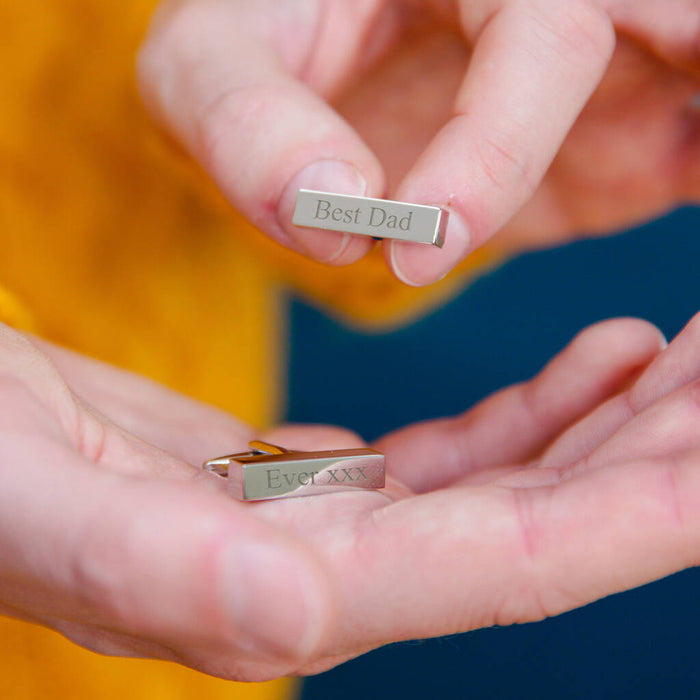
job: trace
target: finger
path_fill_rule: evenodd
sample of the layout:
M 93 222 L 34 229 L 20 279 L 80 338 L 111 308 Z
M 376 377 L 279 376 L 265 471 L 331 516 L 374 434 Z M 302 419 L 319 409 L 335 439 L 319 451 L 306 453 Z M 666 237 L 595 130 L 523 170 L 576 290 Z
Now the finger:
M 700 377 L 700 312 L 693 317 L 679 334 L 674 338 L 665 351 L 658 356 L 650 366 L 639 378 L 630 390 L 629 400 L 636 413 L 652 405 L 655 401 Z
M 597 324 L 583 331 L 531 381 L 504 390 L 487 399 L 462 416 L 417 424 L 389 435 L 375 443 L 387 456 L 389 471 L 418 492 L 440 487 L 468 473 L 527 461 L 536 455 L 560 432 L 618 390 L 641 368 L 646 366 L 663 348 L 665 341 L 659 331 L 652 325 L 638 319 L 618 319 Z
M 367 618 L 371 628 L 362 630 L 363 637 L 382 644 L 386 628 L 395 639 L 441 635 L 497 624 L 502 625 L 541 619 L 585 604 L 608 594 L 632 588 L 700 562 L 700 475 L 697 452 L 678 461 L 640 462 L 593 471 L 554 487 L 510 491 L 499 486 L 445 490 L 392 505 L 373 518 L 374 528 L 368 528 L 366 556 L 358 570 L 380 584 L 372 590 L 378 603 Z M 357 580 L 350 571 L 343 600 L 353 603 L 349 590 L 356 590 Z M 341 619 L 352 619 L 353 610 L 346 610 Z
M 696 77 L 700 79 L 700 55 L 698 51 L 698 27 L 700 27 L 700 8 L 695 0 L 641 0 L 631 3 L 621 0 L 604 0 L 604 5 L 619 30 L 634 37 L 665 60 L 682 68 Z
M 71 446 L 93 464 L 127 473 L 149 473 L 193 480 L 192 469 L 171 455 L 148 444 L 110 423 L 100 414 L 74 394 L 57 367 L 41 349 L 51 345 L 42 341 L 33 342 L 27 337 L 0 324 L 0 394 L 4 398 L 0 408 L 1 424 L 6 430 L 31 420 L 33 428 L 25 430 L 28 434 L 37 429 Z M 15 412 L 14 397 L 17 392 L 30 394 L 36 402 L 35 410 L 27 410 L 27 415 Z M 65 350 L 65 356 L 73 362 L 79 357 Z M 123 373 L 125 377 L 111 376 L 111 380 L 125 379 L 128 373 Z M 93 366 L 99 370 L 102 364 L 95 362 Z M 112 369 L 113 376 L 120 370 Z M 91 361 L 85 360 L 87 369 Z
M 43 411 L 42 420 L 51 416 L 53 420 L 53 429 L 56 435 L 66 436 L 75 442 L 78 434 L 78 418 L 79 412 L 72 393 L 55 366 L 28 337 L 0 323 L 0 372 L 3 380 L 9 381 L 11 388 L 18 385 L 31 393 L 35 398 L 47 411 Z
M 33 342 L 50 359 L 72 391 L 86 401 L 83 410 L 99 412 L 98 419 L 105 417 L 128 434 L 153 445 L 187 463 L 198 465 L 215 456 L 243 451 L 254 435 L 253 429 L 226 412 L 176 392 L 148 378 L 78 354 L 34 337 Z
M 614 46 L 614 33 L 608 16 L 594 0 L 579 0 L 563 3 L 552 0 L 528 0 L 524 2 L 504 2 L 491 17 L 482 17 L 483 5 L 461 2 L 465 32 L 477 40 L 471 63 L 457 97 L 454 116 L 438 134 L 399 187 L 397 199 L 446 207 L 450 213 L 444 248 L 427 249 L 418 245 L 394 241 L 385 243 L 385 257 L 397 276 L 408 284 L 423 285 L 437 281 L 470 252 L 494 235 L 521 207 L 535 191 L 568 132 L 603 75 Z
M 537 461 L 536 466 L 543 470 L 565 468 L 584 459 L 635 415 L 629 402 L 629 392 L 625 391 L 602 404 L 563 433 L 550 445 Z
M 304 188 L 348 194 L 378 196 L 384 190 L 383 172 L 376 158 L 350 126 L 314 90 L 325 95 L 340 86 L 359 59 L 379 5 L 376 0 L 359 3 L 319 3 L 282 6 L 272 0 L 262 3 L 226 3 L 208 1 L 179 3 L 156 24 L 139 58 L 141 90 L 148 107 L 182 142 L 203 165 L 233 205 L 253 223 L 277 241 L 326 263 L 343 264 L 359 259 L 373 244 L 368 238 L 296 227 L 291 222 L 297 190 Z M 328 11 L 324 17 L 319 16 L 323 5 Z
M 666 396 L 700 378 L 700 314 L 696 314 L 663 352 L 657 355 L 651 363 L 628 390 L 599 407 L 568 430 L 549 447 L 537 464 L 543 468 L 559 468 L 583 460 L 637 415 L 641 413 Z
M 358 434 L 345 428 L 329 425 L 322 425 L 286 424 L 278 426 L 263 434 L 262 439 L 289 449 L 302 451 L 307 450 L 316 451 L 321 450 L 348 449 L 364 447 L 366 443 Z
M 252 517 L 251 511 L 227 497 L 152 479 L 123 477 L 97 469 L 57 441 L 19 433 L 4 436 L 0 446 L 0 565 L 3 571 L 2 601 L 13 608 L 27 608 L 40 616 L 117 631 L 117 635 L 130 635 L 174 649 L 192 665 L 214 674 L 243 678 L 250 672 L 245 659 L 268 660 L 270 676 L 288 672 L 318 646 L 330 616 L 325 574 L 309 553 L 290 537 Z
M 593 469 L 624 461 L 662 458 L 700 448 L 700 383 L 696 380 L 663 398 L 628 421 L 576 466 L 577 470 Z

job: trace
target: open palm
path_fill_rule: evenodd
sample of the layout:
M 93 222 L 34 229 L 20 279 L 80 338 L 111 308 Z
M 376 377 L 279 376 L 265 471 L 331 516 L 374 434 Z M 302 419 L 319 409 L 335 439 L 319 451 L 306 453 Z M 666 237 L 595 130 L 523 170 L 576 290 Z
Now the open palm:
M 234 419 L 144 380 L 42 343 L 53 364 L 9 330 L 3 334 L 3 363 L 7 371 L 2 429 L 1 606 L 6 613 L 52 626 L 81 644 L 108 653 L 169 658 L 213 674 L 244 680 L 319 671 L 384 643 L 544 618 L 695 564 L 699 557 L 700 435 L 697 429 L 700 319 L 696 319 L 665 351 L 657 330 L 642 321 L 620 320 L 599 324 L 582 333 L 534 379 L 494 395 L 463 416 L 410 426 L 377 442 L 387 455 L 390 478 L 386 489 L 244 504 L 229 499 L 220 478 L 203 472 L 196 465 L 214 455 L 243 449 L 252 432 Z M 359 439 L 343 430 L 316 426 L 283 426 L 262 437 L 295 448 L 349 447 Z

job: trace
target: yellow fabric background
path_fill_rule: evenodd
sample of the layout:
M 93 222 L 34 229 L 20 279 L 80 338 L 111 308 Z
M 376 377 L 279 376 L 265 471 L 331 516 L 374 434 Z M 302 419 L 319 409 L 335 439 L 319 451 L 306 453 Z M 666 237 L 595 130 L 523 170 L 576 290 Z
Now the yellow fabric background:
M 284 379 L 279 360 L 284 357 L 284 320 L 280 311 L 279 285 L 289 284 L 366 327 L 399 322 L 424 311 L 453 291 L 463 276 L 454 276 L 427 291 L 412 290 L 391 279 L 378 255 L 342 271 L 322 267 L 277 247 L 236 216 L 194 165 L 156 132 L 141 107 L 133 85 L 133 58 L 156 0 L 0 0 L 0 231 L 0 319 L 83 352 L 148 375 L 175 388 L 218 405 L 261 427 L 278 416 Z M 293 690 L 289 681 L 256 685 L 226 683 L 162 662 L 107 659 L 80 649 L 51 631 L 0 617 L 0 698 L 149 698 L 279 698 Z

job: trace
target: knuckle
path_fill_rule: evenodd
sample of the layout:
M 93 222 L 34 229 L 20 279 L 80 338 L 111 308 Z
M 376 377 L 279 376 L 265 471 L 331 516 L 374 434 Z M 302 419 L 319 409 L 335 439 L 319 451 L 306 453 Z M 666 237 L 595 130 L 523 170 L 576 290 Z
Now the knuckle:
M 199 111 L 195 119 L 195 148 L 199 153 L 205 165 L 210 165 L 215 171 L 223 156 L 221 146 L 225 140 L 231 141 L 233 125 L 239 133 L 258 128 L 270 110 L 272 95 L 263 85 L 248 85 L 229 88 L 220 93 Z
M 506 192 L 511 196 L 514 188 L 522 190 L 519 198 L 524 199 L 534 192 L 538 184 L 534 175 L 532 155 L 527 153 L 516 136 L 499 133 L 479 140 L 477 146 L 477 156 L 481 167 L 484 173 L 498 190 Z
M 519 586 L 515 597 L 509 597 L 501 607 L 496 624 L 524 623 L 543 619 L 580 605 L 585 602 L 576 592 L 567 585 L 561 585 L 568 582 L 553 579 L 547 566 L 548 561 L 547 529 L 544 518 L 554 493 L 554 487 L 544 487 L 533 490 L 529 489 L 514 489 L 512 495 L 514 510 L 514 536 Z
M 278 153 L 281 160 L 290 147 L 285 141 L 285 134 L 279 130 L 279 116 L 283 113 L 291 119 L 297 119 L 299 115 L 285 110 L 298 102 L 300 87 L 291 82 L 270 79 L 270 82 L 259 82 L 241 83 L 228 86 L 200 109 L 194 117 L 194 148 L 204 165 L 215 173 L 226 173 L 230 168 L 231 159 L 238 157 L 238 150 L 250 148 L 250 139 L 265 133 L 268 151 Z M 255 192 L 259 184 L 252 174 L 245 188 Z M 317 138 L 325 138 L 325 131 L 321 130 Z M 243 186 L 238 182 L 237 189 Z
M 540 535 L 539 518 L 537 514 L 537 505 L 530 489 L 513 489 L 511 493 L 513 518 L 513 570 L 516 583 L 512 591 L 502 597 L 497 603 L 492 614 L 492 624 L 502 625 L 539 620 L 549 616 L 549 605 L 543 596 L 539 573 Z

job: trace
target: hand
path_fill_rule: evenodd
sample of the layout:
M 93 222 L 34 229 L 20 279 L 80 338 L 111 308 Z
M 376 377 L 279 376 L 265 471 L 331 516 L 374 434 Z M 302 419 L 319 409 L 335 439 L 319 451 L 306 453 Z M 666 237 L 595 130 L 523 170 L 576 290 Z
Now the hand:
M 147 105 L 203 165 L 235 207 L 272 238 L 319 260 L 338 265 L 356 261 L 373 245 L 366 238 L 293 227 L 291 219 L 296 191 L 301 187 L 393 198 L 449 208 L 450 222 L 444 249 L 384 241 L 385 260 L 401 280 L 417 286 L 434 282 L 505 226 L 500 247 L 513 249 L 549 243 L 582 232 L 599 233 L 630 224 L 684 201 L 696 200 L 700 191 L 700 63 L 697 42 L 700 7 L 694 0 L 468 0 L 445 3 L 432 0 L 259 0 L 170 0 L 161 6 L 139 57 L 140 86 Z
M 50 626 L 82 646 L 107 654 L 168 659 L 219 675 L 238 678 L 281 675 L 316 646 L 331 607 L 324 565 L 298 539 L 258 517 L 253 511 L 223 495 L 224 482 L 191 465 L 217 454 L 243 450 L 253 436 L 251 430 L 226 414 L 178 395 L 150 381 L 39 341 L 31 342 L 0 324 L 0 613 Z M 169 453 L 154 446 L 166 444 Z
M 482 626 L 539 619 L 690 566 L 698 561 L 700 479 L 698 473 L 697 381 L 700 371 L 700 316 L 662 353 L 663 339 L 651 325 L 636 320 L 607 321 L 583 332 L 533 380 L 498 393 L 462 417 L 410 427 L 379 442 L 387 454 L 391 473 L 386 490 L 241 504 L 222 493 L 222 481 L 187 463 L 243 448 L 250 431 L 230 417 L 143 380 L 40 342 L 53 361 L 7 329 L 0 335 L 0 362 L 3 372 L 0 424 L 0 608 L 4 613 L 47 624 L 82 644 L 104 653 L 167 658 L 223 677 L 256 680 L 287 674 L 317 672 L 389 641 L 453 633 Z M 321 449 L 360 442 L 345 432 L 325 427 L 283 426 L 262 437 L 292 448 Z

